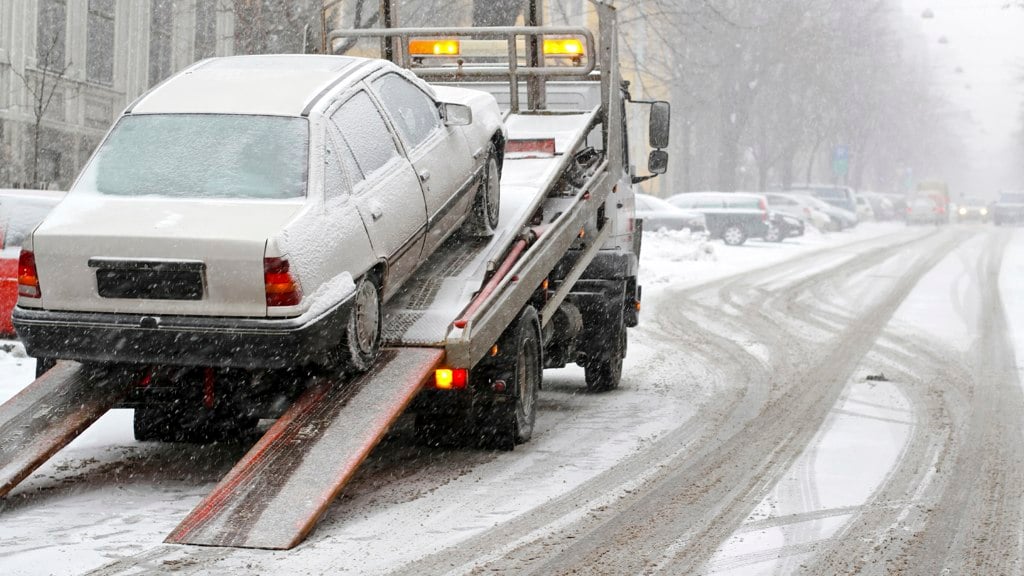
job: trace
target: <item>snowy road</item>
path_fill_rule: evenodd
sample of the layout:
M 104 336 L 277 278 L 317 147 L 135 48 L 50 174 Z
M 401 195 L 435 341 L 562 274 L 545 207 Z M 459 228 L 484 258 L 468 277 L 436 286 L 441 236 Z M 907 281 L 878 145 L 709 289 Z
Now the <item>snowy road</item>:
M 852 234 L 714 250 L 668 235 L 645 238 L 645 307 L 641 327 L 632 332 L 623 386 L 610 394 L 585 394 L 579 369 L 548 373 L 535 440 L 511 453 L 419 448 L 404 423 L 388 437 L 306 543 L 288 553 L 163 545 L 162 539 L 244 452 L 245 444 L 200 448 L 138 443 L 131 439 L 130 411 L 113 411 L 0 503 L 0 572 L 7 574 L 107 574 L 171 571 L 176 573 L 527 574 L 994 574 L 1022 572 L 1024 522 L 1023 395 L 1015 356 L 1024 352 L 1024 233 L 983 227 L 914 228 L 867 226 Z M 3 365 L 0 400 L 11 396 L 31 379 L 32 361 L 11 357 Z

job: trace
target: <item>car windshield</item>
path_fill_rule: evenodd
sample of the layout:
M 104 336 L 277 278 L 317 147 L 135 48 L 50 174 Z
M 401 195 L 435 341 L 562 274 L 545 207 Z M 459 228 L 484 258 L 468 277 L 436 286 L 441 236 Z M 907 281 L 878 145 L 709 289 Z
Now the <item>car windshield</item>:
M 308 121 L 303 118 L 214 114 L 164 114 L 127 116 L 119 121 L 84 172 L 73 191 L 87 191 L 116 196 L 154 196 L 184 198 L 284 199 L 304 197 L 306 192 Z

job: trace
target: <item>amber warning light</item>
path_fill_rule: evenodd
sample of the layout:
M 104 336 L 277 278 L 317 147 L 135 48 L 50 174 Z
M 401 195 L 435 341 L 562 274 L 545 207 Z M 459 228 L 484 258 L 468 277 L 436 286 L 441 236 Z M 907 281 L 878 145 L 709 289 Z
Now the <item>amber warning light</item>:
M 464 369 L 451 369 L 445 368 L 435 370 L 434 388 L 441 390 L 465 389 L 468 381 L 468 370 Z
M 414 39 L 409 42 L 409 51 L 412 56 L 458 56 L 461 52 L 461 43 L 457 40 L 436 40 Z

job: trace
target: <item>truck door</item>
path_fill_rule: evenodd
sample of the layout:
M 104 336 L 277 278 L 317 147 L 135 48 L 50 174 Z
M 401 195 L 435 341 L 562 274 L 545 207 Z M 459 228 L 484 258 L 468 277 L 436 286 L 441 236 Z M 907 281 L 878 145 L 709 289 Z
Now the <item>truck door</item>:
M 428 219 L 424 253 L 430 254 L 454 228 L 460 218 L 470 211 L 473 198 L 470 189 L 464 187 L 473 171 L 474 160 L 465 137 L 459 127 L 447 127 L 442 123 L 436 102 L 412 82 L 395 73 L 387 73 L 372 81 L 372 85 L 403 141 L 410 160 L 414 166 L 424 194 Z
M 415 269 L 420 259 L 426 225 L 426 208 L 413 166 L 398 150 L 394 137 L 376 105 L 365 91 L 359 91 L 332 115 L 332 137 L 341 148 L 343 158 L 354 158 L 355 164 L 347 167 L 352 183 L 352 195 L 377 257 L 387 259 L 389 264 L 388 282 L 384 296 L 389 297 Z

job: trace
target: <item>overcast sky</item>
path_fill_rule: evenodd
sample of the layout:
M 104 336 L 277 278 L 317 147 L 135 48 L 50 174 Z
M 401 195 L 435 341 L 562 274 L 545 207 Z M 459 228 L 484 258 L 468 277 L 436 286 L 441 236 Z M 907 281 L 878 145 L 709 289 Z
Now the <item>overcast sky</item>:
M 972 150 L 969 173 L 964 179 L 978 189 L 967 193 L 995 194 L 994 188 L 1015 187 L 1024 189 L 1024 150 L 1014 138 L 1021 128 L 1021 113 L 1024 100 L 1024 8 L 1003 8 L 1008 0 L 903 0 L 905 12 L 919 21 L 922 31 L 929 40 L 933 66 L 942 88 L 954 104 L 963 108 L 969 113 L 970 121 L 964 119 L 962 131 Z M 933 19 L 920 18 L 927 8 L 935 14 Z M 948 43 L 939 43 L 944 36 Z

